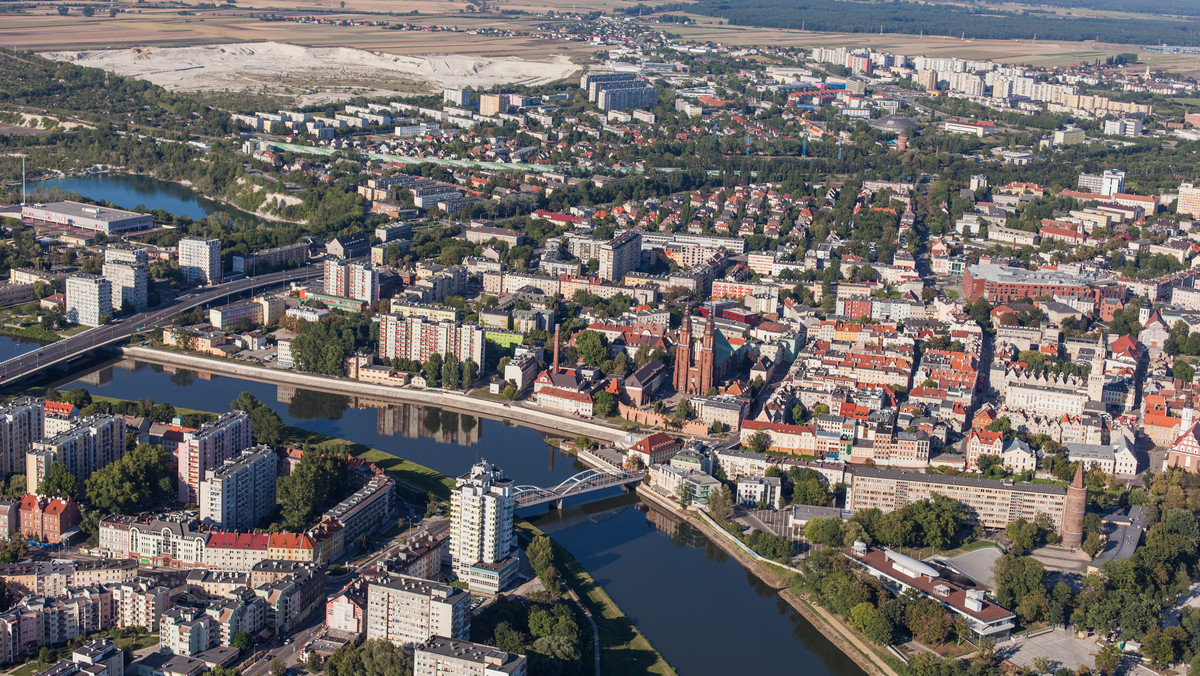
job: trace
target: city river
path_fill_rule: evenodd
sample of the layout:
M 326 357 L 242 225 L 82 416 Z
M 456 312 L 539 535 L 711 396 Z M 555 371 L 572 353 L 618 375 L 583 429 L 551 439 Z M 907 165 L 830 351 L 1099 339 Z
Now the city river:
M 779 597 L 695 529 L 630 494 L 537 517 L 534 521 L 567 548 L 607 591 L 660 652 L 682 674 L 732 673 L 829 675 L 859 675 L 863 672 Z M 316 432 L 350 439 L 412 460 L 452 476 L 464 473 L 477 458 L 498 464 L 516 483 L 552 486 L 582 469 L 572 458 L 558 453 L 533 429 L 428 407 L 397 405 L 379 407 L 343 396 L 290 388 L 124 360 L 77 377 L 59 388 L 85 387 L 94 394 L 134 400 L 146 397 L 186 408 L 223 411 L 240 392 L 249 391 L 277 411 L 285 423 Z
M 786 674 L 863 676 L 863 671 L 776 594 L 695 529 L 630 494 L 541 516 L 534 521 L 568 549 L 603 587 L 669 663 L 685 676 L 708 674 Z M 286 424 L 368 445 L 404 457 L 451 476 L 462 474 L 479 458 L 500 466 L 516 483 L 551 487 L 584 468 L 558 452 L 534 429 L 427 407 L 403 405 L 377 406 L 342 396 L 174 369 L 132 361 L 122 361 L 72 376 L 61 388 L 85 387 L 94 394 L 133 400 L 147 398 L 197 410 L 224 411 L 240 392 L 249 391 L 277 411 Z M 227 208 L 198 196 L 186 187 L 142 177 L 107 174 L 42 182 L 131 209 L 139 204 L 197 218 Z M 35 346 L 0 336 L 0 360 Z

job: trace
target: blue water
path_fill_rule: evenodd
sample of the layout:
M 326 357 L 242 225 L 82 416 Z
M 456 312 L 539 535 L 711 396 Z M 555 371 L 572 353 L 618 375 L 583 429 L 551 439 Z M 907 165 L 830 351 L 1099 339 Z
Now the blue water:
M 110 173 L 66 177 L 37 182 L 31 186 L 31 200 L 36 197 L 36 189 L 40 187 L 57 188 L 97 200 L 107 201 L 118 207 L 133 210 L 143 209 L 147 210 L 162 209 L 176 215 L 186 216 L 196 221 L 214 213 L 225 213 L 235 218 L 248 215 L 239 210 L 201 196 L 186 186 L 144 176 Z
M 24 339 L 5 336 L 0 336 L 0 362 L 6 361 L 21 355 L 32 351 L 41 346 L 39 342 Z

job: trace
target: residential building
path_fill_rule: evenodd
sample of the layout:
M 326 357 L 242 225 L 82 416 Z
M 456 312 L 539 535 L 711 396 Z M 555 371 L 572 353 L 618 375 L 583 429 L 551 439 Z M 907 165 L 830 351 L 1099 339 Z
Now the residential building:
M 148 302 L 148 258 L 145 250 L 129 246 L 114 245 L 105 250 L 105 260 L 102 270 L 103 277 L 110 281 L 112 292 L 112 306 L 118 310 L 124 307 L 139 311 L 144 309 Z
M 160 628 L 160 618 L 168 608 L 170 595 L 168 588 L 158 585 L 146 578 L 138 578 L 130 581 L 110 586 L 113 595 L 115 627 L 121 628 L 142 627 L 152 632 L 157 632 Z
M 81 483 L 95 472 L 123 457 L 126 447 L 126 425 L 123 418 L 101 414 L 82 419 L 72 428 L 53 437 L 33 443 L 26 457 L 26 487 L 33 492 L 41 483 L 54 462 L 61 463 Z
M 206 239 L 194 237 L 185 237 L 178 242 L 178 257 L 179 267 L 186 281 L 192 284 L 214 284 L 222 281 L 221 248 L 219 239 Z
M 186 433 L 178 453 L 177 495 L 179 501 L 186 504 L 198 502 L 200 484 L 209 469 L 218 467 L 242 450 L 252 446 L 250 417 L 245 413 L 240 411 L 232 411 L 221 415 L 216 421 L 202 425 L 199 429 Z
M 623 280 L 626 274 L 636 270 L 640 264 L 642 248 L 640 233 L 633 231 L 627 231 L 600 245 L 597 258 L 599 262 L 598 274 L 602 279 L 610 281 Z
M 110 280 L 99 275 L 77 274 L 67 278 L 65 297 L 65 316 L 68 321 L 85 326 L 98 326 L 108 321 L 113 316 L 112 291 L 112 284 Z
M 45 427 L 45 411 L 42 400 L 28 397 L 21 397 L 0 408 L 0 472 L 6 476 L 16 473 L 24 473 L 26 456 L 33 442 L 43 439 Z
M 472 466 L 470 472 L 458 478 L 456 487 L 451 496 L 450 554 L 454 573 L 473 590 L 495 593 L 505 588 L 516 571 L 515 544 L 513 525 L 513 486 L 495 466 L 482 461 Z
M 374 266 L 368 263 L 351 263 L 345 260 L 327 260 L 325 264 L 324 277 L 324 293 L 327 295 L 353 299 L 370 304 L 378 302 L 380 297 L 379 272 Z
M 399 357 L 424 362 L 433 354 L 453 353 L 460 361 L 471 360 L 483 365 L 486 339 L 484 330 L 477 325 L 454 322 L 434 321 L 415 316 L 405 317 L 389 314 L 381 316 L 380 327 L 379 352 L 381 359 L 388 360 Z
M 349 586 L 326 602 L 326 627 L 337 634 L 352 637 L 356 642 L 363 639 L 366 629 L 367 605 L 365 590 L 365 579 L 361 579 L 356 583 Z
M 208 469 L 199 491 L 200 519 L 228 530 L 247 531 L 255 527 L 260 520 L 274 511 L 276 504 L 276 478 L 278 459 L 272 447 L 260 444 L 226 460 L 221 466 Z
M 524 676 L 527 672 L 526 658 L 522 655 L 506 652 L 493 647 L 468 641 L 441 637 L 434 637 L 415 647 L 413 656 L 414 664 L 414 676 Z
M 1181 183 L 1178 190 L 1178 199 L 1176 205 L 1176 212 L 1181 215 L 1193 217 L 1200 217 L 1200 187 L 1192 183 Z
M 398 646 L 409 646 L 424 642 L 436 636 L 464 640 L 469 636 L 470 617 L 468 608 L 470 596 L 466 591 L 444 584 L 407 576 L 397 575 L 368 584 L 366 639 L 387 640 Z
M 781 479 L 777 477 L 744 476 L 737 479 L 737 503 L 744 505 L 753 506 L 764 504 L 771 508 L 778 509 L 782 508 L 784 503 L 781 487 Z
M 220 631 L 215 619 L 199 608 L 183 606 L 177 606 L 166 611 L 161 617 L 159 651 L 190 657 L 215 647 L 219 644 Z
M 365 485 L 325 513 L 325 519 L 335 522 L 341 527 L 340 536 L 344 547 L 353 545 L 362 535 L 388 525 L 396 509 L 396 481 L 381 470 L 376 470 Z M 333 557 L 340 554 L 340 550 L 334 550 Z
M 78 503 L 68 497 L 47 497 L 29 493 L 22 498 L 19 509 L 21 533 L 27 541 L 57 544 L 69 537 L 71 533 L 77 532 L 81 517 Z

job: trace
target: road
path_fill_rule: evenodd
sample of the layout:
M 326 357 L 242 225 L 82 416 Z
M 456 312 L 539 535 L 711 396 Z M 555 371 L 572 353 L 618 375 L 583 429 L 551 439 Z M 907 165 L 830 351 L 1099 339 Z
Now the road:
M 163 325 L 169 318 L 210 302 L 243 292 L 293 281 L 307 280 L 323 275 L 321 266 L 307 266 L 303 268 L 284 271 L 228 282 L 185 295 L 173 303 L 112 321 L 14 358 L 0 364 L 0 386 L 9 384 L 15 380 L 36 372 L 43 368 Z

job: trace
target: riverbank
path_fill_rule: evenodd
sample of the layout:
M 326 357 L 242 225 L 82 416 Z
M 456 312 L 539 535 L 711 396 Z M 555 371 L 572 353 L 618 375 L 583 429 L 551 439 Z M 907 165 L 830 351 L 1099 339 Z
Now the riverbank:
M 233 362 L 195 355 L 149 348 L 128 346 L 115 349 L 123 356 L 142 361 L 247 379 L 277 385 L 322 391 L 360 398 L 377 399 L 389 402 L 432 406 L 527 426 L 558 436 L 572 436 L 583 435 L 595 440 L 612 443 L 623 440 L 627 434 L 625 430 L 589 420 L 558 415 L 518 403 L 501 402 L 438 389 L 421 389 L 376 385 L 348 379 L 252 365 L 248 363 Z
M 647 485 L 638 485 L 636 491 L 640 498 L 676 515 L 695 527 L 708 539 L 736 560 L 749 572 L 776 591 L 780 597 L 799 613 L 828 640 L 867 673 L 873 676 L 901 676 L 848 626 L 826 610 L 794 593 L 789 587 L 787 576 L 789 572 L 782 567 L 757 561 L 729 540 L 730 535 L 720 531 L 710 522 L 686 510 L 681 509 L 678 504 L 659 494 Z

